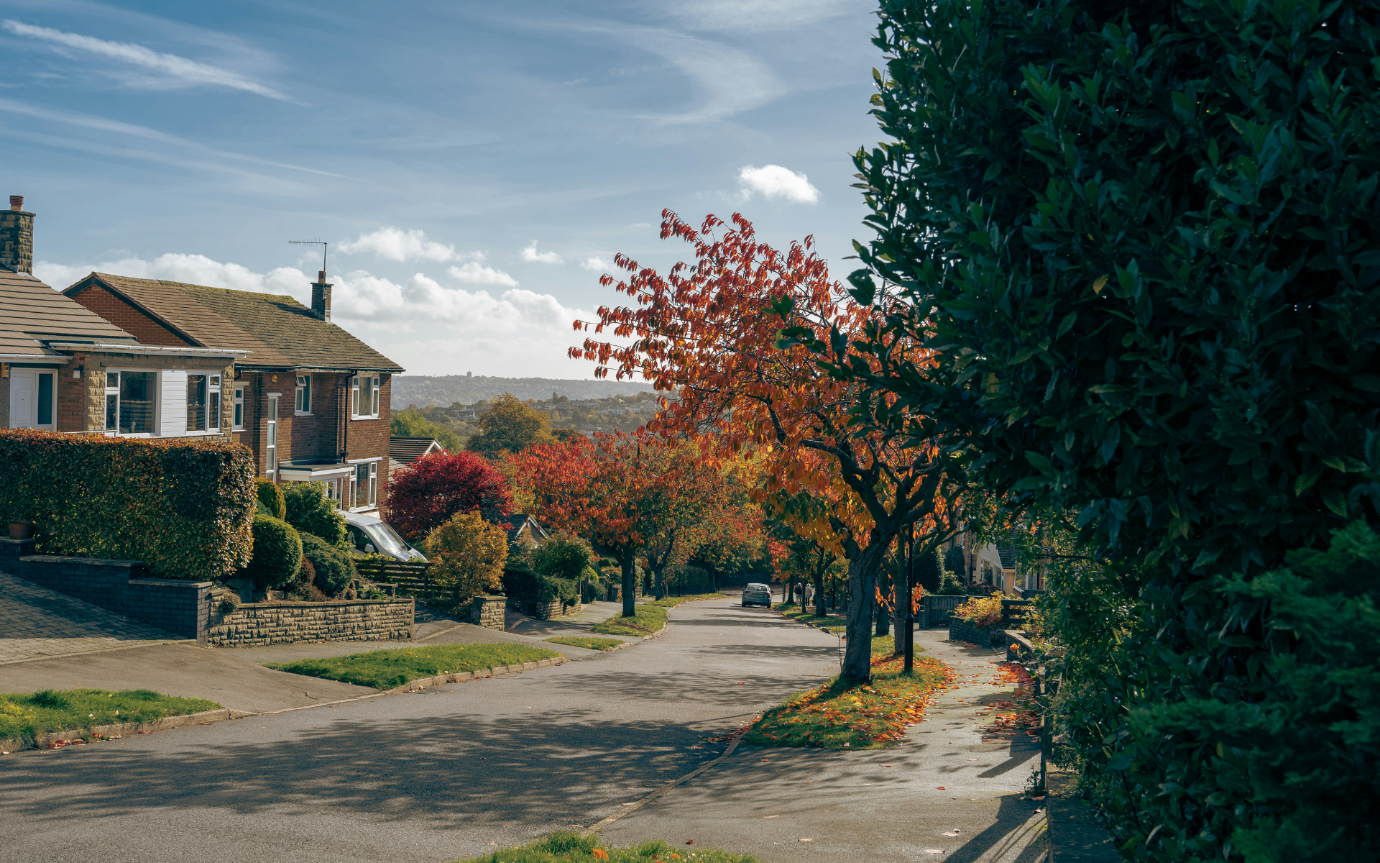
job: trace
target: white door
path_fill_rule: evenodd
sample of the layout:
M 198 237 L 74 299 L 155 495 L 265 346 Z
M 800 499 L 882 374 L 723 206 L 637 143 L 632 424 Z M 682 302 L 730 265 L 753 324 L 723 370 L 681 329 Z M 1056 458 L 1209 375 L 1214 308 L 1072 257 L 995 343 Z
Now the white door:
M 10 407 L 9 428 L 55 429 L 55 406 L 56 376 L 55 372 L 26 369 L 12 369 L 10 381 Z

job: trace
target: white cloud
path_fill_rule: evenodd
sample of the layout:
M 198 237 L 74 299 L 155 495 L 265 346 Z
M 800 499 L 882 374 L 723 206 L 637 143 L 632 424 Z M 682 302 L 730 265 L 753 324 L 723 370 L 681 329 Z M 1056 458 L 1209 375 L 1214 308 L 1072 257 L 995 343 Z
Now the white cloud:
M 560 255 L 554 252 L 537 252 L 538 240 L 533 240 L 529 245 L 523 248 L 522 253 L 522 259 L 527 262 L 543 263 L 548 264 L 559 264 L 564 262 Z
M 494 285 L 517 287 L 519 283 L 507 273 L 481 264 L 477 261 L 472 261 L 459 266 L 453 266 L 448 269 L 449 275 L 457 281 L 473 284 Z
M 5 20 L 0 25 L 11 33 L 36 39 L 60 46 L 124 62 L 159 73 L 184 85 L 212 85 L 249 92 L 277 100 L 288 100 L 284 94 L 232 71 L 167 53 L 160 53 L 134 43 L 114 42 L 44 27 L 34 26 L 11 20 Z
M 590 320 L 591 312 L 565 306 L 554 296 L 521 289 L 509 275 L 473 262 L 447 268 L 453 279 L 470 284 L 494 284 L 506 288 L 501 294 L 448 287 L 419 271 L 401 283 L 360 269 L 333 275 L 333 320 L 415 374 L 479 373 L 588 378 L 593 366 L 567 358 L 566 350 L 584 338 L 572 330 L 575 319 Z M 289 295 L 307 304 L 314 275 L 288 266 L 260 273 L 238 264 L 215 261 L 203 255 L 163 254 L 150 260 L 134 257 L 94 264 L 71 265 L 44 261 L 34 263 L 35 276 L 62 290 L 93 271 L 148 278 L 159 278 L 227 288 Z
M 797 173 L 778 165 L 766 165 L 760 168 L 752 166 L 745 166 L 740 170 L 739 179 L 742 189 L 742 196 L 745 200 L 754 193 L 759 193 L 769 199 L 782 198 L 788 201 L 799 203 L 816 203 L 819 198 L 819 192 L 808 180 L 805 174 Z
M 601 272 L 606 272 L 612 268 L 612 264 L 603 258 L 598 256 L 589 256 L 581 263 L 581 267 L 587 270 Z
M 339 250 L 346 253 L 369 252 L 378 257 L 393 261 L 424 260 L 443 262 L 468 258 L 483 260 L 483 253 L 465 254 L 457 253 L 454 246 L 428 239 L 422 230 L 414 229 L 405 231 L 389 225 L 369 233 L 361 233 L 357 240 L 341 242 Z

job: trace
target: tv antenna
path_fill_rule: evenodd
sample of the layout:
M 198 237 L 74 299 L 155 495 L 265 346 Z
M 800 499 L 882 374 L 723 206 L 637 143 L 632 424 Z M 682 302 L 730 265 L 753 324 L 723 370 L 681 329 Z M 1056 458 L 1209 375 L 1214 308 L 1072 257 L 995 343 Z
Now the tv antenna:
M 326 264 L 328 248 L 328 242 L 318 239 L 314 240 L 288 241 L 291 244 L 309 244 L 314 245 L 318 244 L 323 246 L 323 255 L 322 272 L 326 272 Z

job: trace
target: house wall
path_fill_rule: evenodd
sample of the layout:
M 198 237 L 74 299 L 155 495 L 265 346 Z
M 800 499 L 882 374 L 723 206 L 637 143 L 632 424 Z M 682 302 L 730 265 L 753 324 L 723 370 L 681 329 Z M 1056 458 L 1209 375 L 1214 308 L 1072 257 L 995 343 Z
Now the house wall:
M 70 296 L 73 300 L 132 335 L 142 344 L 157 346 L 192 346 L 192 344 L 152 317 L 109 291 L 104 286 L 92 283 Z
M 391 413 L 389 402 L 391 397 L 391 375 L 381 374 L 380 379 L 380 414 L 377 419 L 361 420 L 350 420 L 348 424 L 348 459 L 364 459 L 379 458 L 377 499 L 380 506 L 386 501 L 389 484 L 388 469 L 388 459 Z M 348 403 L 340 415 L 348 416 Z
M 229 439 L 233 405 L 233 364 L 225 357 L 197 357 L 155 356 L 109 352 L 75 353 L 58 374 L 57 430 L 69 432 L 103 431 L 105 421 L 105 389 L 104 370 L 109 369 L 160 371 L 166 369 L 181 369 L 221 373 L 221 434 L 193 436 Z M 82 368 L 81 378 L 72 378 L 72 370 Z

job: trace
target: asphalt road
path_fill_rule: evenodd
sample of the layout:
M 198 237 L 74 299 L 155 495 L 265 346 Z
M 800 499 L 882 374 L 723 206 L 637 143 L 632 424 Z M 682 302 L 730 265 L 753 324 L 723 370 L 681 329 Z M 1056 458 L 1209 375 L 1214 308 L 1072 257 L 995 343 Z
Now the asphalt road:
M 570 664 L 415 693 L 187 728 L 52 752 L 32 751 L 0 758 L 0 858 L 19 863 L 65 861 L 332 863 L 433 863 L 529 840 L 555 829 L 585 828 L 718 755 L 724 746 L 702 740 L 746 724 L 753 714 L 837 672 L 836 639 L 782 619 L 768 610 L 735 608 L 736 600 L 692 603 L 672 611 L 672 627 L 660 638 Z

